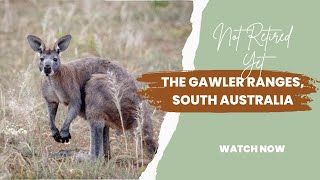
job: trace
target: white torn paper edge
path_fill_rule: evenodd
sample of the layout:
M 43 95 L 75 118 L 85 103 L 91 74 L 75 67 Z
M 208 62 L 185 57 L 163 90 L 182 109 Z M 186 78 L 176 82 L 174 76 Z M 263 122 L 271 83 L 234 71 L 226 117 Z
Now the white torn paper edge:
M 193 10 L 192 15 L 190 21 L 192 24 L 192 31 L 186 42 L 184 47 L 182 51 L 183 58 L 182 63 L 183 70 L 195 70 L 194 64 L 194 60 L 198 46 L 199 42 L 201 25 L 202 13 L 208 2 L 208 0 L 193 0 Z M 152 161 L 148 165 L 144 172 L 141 175 L 139 179 L 142 180 L 156 180 L 157 169 L 158 165 L 169 142 L 173 134 L 176 129 L 179 119 L 180 113 L 176 113 L 168 112 L 165 116 L 160 130 L 159 137 L 159 146 L 156 154 Z

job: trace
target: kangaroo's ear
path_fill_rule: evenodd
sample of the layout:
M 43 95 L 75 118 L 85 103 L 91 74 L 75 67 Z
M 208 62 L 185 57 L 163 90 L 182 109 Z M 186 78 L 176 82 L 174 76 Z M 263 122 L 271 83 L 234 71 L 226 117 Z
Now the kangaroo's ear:
M 45 49 L 45 45 L 41 39 L 33 35 L 29 35 L 27 38 L 28 41 L 31 47 L 35 52 L 42 53 Z
M 71 41 L 72 37 L 72 36 L 68 34 L 69 35 L 66 35 L 58 39 L 54 46 L 54 50 L 59 54 L 67 49 Z

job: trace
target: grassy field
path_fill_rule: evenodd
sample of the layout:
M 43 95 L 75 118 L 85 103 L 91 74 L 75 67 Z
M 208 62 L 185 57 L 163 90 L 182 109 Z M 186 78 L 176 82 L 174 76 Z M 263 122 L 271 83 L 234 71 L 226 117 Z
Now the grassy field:
M 40 73 L 37 67 L 38 61 L 36 54 L 30 48 L 26 39 L 27 35 L 31 34 L 41 37 L 48 46 L 52 46 L 56 39 L 65 34 L 71 34 L 73 38 L 68 50 L 62 54 L 62 61 L 64 62 L 83 57 L 96 56 L 115 60 L 124 66 L 137 77 L 144 73 L 165 70 L 181 70 L 181 51 L 187 38 L 191 31 L 191 25 L 189 21 L 192 11 L 192 2 L 125 2 L 87 1 L 72 1 L 0 0 L 0 155 L 0 178 L 137 178 L 146 167 L 141 165 L 142 157 L 135 151 L 136 145 L 134 138 L 129 138 L 129 150 L 125 150 L 124 138 L 111 130 L 111 145 L 112 159 L 106 163 L 102 162 L 80 161 L 73 157 L 61 158 L 55 156 L 61 150 L 68 150 L 86 152 L 89 148 L 89 126 L 84 120 L 77 118 L 73 123 L 71 129 L 72 140 L 70 144 L 64 144 L 56 143 L 51 136 L 48 120 L 46 107 L 40 93 Z M 153 116 L 154 131 L 157 139 L 164 112 L 153 110 Z M 59 128 L 66 114 L 66 108 L 60 105 L 56 120 Z

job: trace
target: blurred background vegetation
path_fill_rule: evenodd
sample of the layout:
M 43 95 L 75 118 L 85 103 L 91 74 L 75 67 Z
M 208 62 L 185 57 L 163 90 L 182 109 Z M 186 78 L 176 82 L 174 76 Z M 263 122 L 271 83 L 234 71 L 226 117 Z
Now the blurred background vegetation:
M 192 12 L 192 2 L 178 1 L 172 2 L 160 1 L 138 2 L 115 2 L 88 0 L 76 1 L 0 0 L 0 153 L 0 178 L 137 178 L 144 169 L 134 154 L 134 144 L 129 152 L 125 150 L 122 140 L 111 132 L 111 145 L 112 159 L 106 164 L 86 162 L 80 162 L 72 158 L 59 159 L 52 157 L 52 153 L 57 152 L 63 149 L 80 151 L 89 149 L 89 128 L 86 122 L 82 120 L 75 120 L 71 128 L 72 139 L 70 144 L 58 144 L 51 137 L 49 128 L 46 108 L 40 93 L 40 73 L 37 67 L 38 62 L 37 55 L 32 51 L 27 42 L 26 37 L 30 34 L 36 35 L 44 40 L 47 46 L 52 46 L 58 37 L 70 33 L 73 37 L 72 42 L 67 51 L 62 54 L 62 62 L 66 62 L 83 57 L 96 56 L 117 61 L 137 77 L 142 74 L 148 72 L 174 70 L 181 70 L 181 51 L 187 38 L 191 31 L 191 24 L 189 20 Z M 164 112 L 153 110 L 154 131 L 157 139 Z M 60 126 L 66 113 L 66 108 L 60 106 L 57 118 L 57 125 Z

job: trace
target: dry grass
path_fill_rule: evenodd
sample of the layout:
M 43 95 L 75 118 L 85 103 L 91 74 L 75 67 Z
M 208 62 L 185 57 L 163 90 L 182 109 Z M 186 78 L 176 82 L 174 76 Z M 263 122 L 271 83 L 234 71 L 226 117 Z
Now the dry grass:
M 53 43 L 59 36 L 70 33 L 73 37 L 72 43 L 69 48 L 62 56 L 62 61 L 66 62 L 81 57 L 94 56 L 115 59 L 136 76 L 146 72 L 165 70 L 181 70 L 181 50 L 191 30 L 189 20 L 192 10 L 192 2 L 127 2 L 83 1 L 43 1 L 29 0 L 25 1 L 15 0 L 0 0 L 0 111 L 0 178 L 137 178 L 145 167 L 141 165 L 141 161 L 148 161 L 143 158 L 143 152 L 139 152 L 139 138 L 141 134 L 138 128 L 133 137 L 128 137 L 127 146 L 123 138 L 119 138 L 115 132 L 111 131 L 111 148 L 112 158 L 108 163 L 101 162 L 79 161 L 73 157 L 65 158 L 56 158 L 51 155 L 64 149 L 65 150 L 85 151 L 89 149 L 89 125 L 83 120 L 74 120 L 71 129 L 72 139 L 70 144 L 59 144 L 54 141 L 50 133 L 46 108 L 39 89 L 40 77 L 37 67 L 38 60 L 35 54 L 30 48 L 26 40 L 27 35 L 34 34 L 44 39 L 48 45 Z M 153 111 L 153 118 L 154 130 L 157 138 L 164 112 Z M 56 117 L 59 128 L 66 114 L 66 108 L 61 106 Z

